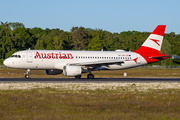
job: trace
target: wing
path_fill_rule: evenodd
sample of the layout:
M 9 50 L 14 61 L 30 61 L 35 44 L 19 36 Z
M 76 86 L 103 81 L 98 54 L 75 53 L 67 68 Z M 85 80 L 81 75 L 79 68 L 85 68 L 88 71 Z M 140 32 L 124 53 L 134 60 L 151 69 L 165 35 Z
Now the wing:
M 69 63 L 69 65 L 82 66 L 101 66 L 105 65 L 118 64 L 124 63 L 124 61 L 133 61 L 131 60 L 103 60 L 101 61 L 88 62 L 76 63 Z

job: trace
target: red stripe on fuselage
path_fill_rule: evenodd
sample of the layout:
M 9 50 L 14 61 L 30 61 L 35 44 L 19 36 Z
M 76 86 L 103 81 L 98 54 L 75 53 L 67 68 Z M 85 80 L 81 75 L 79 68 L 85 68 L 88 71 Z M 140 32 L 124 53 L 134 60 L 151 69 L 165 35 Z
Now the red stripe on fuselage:
M 140 54 L 145 60 L 146 60 L 148 64 L 151 63 L 157 62 L 161 60 L 167 59 L 169 57 L 155 58 L 157 59 L 153 58 L 149 58 L 151 57 L 160 56 L 168 56 L 165 54 L 160 54 L 160 51 L 156 50 L 155 49 L 143 46 L 142 46 L 137 50 L 133 52 Z
M 140 53 L 154 53 L 159 54 L 160 52 L 160 51 L 149 47 L 143 46 L 142 46 L 137 50 L 133 52 Z

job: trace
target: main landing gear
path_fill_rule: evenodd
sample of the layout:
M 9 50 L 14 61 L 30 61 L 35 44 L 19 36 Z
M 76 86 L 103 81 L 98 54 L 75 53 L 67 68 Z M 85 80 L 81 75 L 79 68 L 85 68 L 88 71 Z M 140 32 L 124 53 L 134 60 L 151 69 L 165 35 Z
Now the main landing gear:
M 87 77 L 87 79 L 94 79 L 94 75 L 92 74 L 88 74 Z
M 87 79 L 94 79 L 94 75 L 92 73 L 91 75 L 91 70 L 89 70 L 89 74 L 87 75 Z
M 87 74 L 87 79 L 94 79 L 94 75 L 90 73 L 92 72 L 90 70 L 88 76 Z M 80 79 L 81 77 L 81 75 L 79 75 L 74 77 L 77 79 Z
M 29 77 L 29 75 L 30 69 L 27 69 L 26 72 L 25 78 L 28 79 Z

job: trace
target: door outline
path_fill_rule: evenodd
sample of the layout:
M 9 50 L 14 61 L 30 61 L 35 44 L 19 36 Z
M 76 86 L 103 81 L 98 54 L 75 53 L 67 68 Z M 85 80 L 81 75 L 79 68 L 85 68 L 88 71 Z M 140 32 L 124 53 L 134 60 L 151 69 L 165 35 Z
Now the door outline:
M 30 52 L 27 52 L 27 63 L 32 63 L 33 61 L 32 52 L 28 51 Z

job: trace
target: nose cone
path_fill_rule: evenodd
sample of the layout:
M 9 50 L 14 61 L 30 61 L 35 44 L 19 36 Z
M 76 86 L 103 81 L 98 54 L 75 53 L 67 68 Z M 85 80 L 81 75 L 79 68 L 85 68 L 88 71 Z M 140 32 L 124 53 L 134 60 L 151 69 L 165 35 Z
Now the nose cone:
M 5 66 L 9 66 L 9 62 L 11 62 L 7 59 L 6 58 L 3 62 L 3 63 Z
M 18 60 L 10 58 L 8 58 L 4 60 L 3 64 L 8 67 L 13 68 L 20 68 L 21 62 Z

